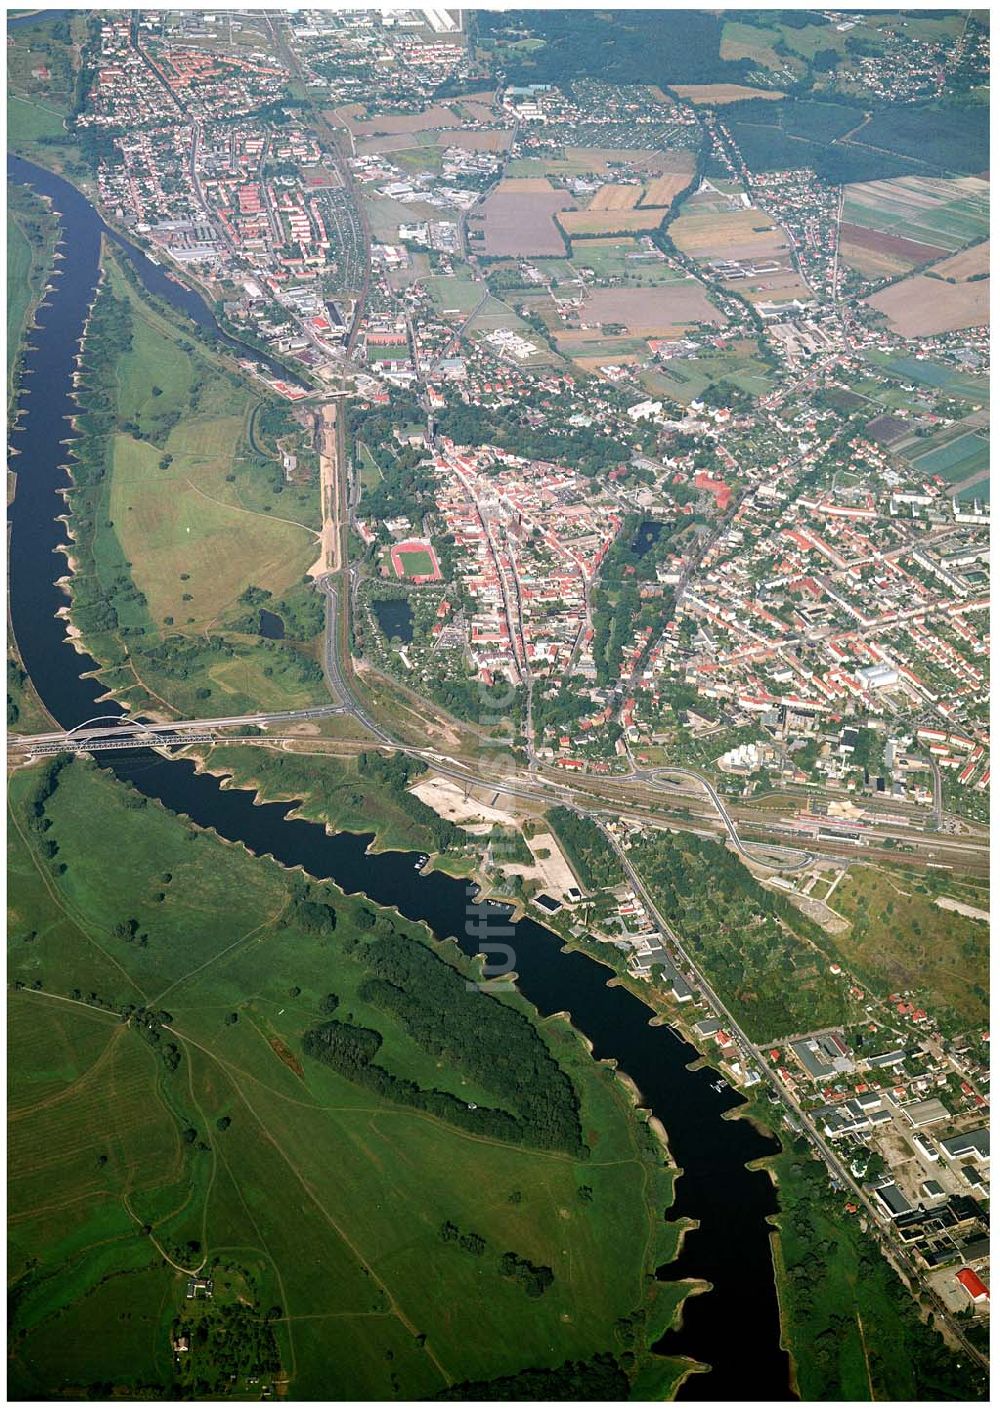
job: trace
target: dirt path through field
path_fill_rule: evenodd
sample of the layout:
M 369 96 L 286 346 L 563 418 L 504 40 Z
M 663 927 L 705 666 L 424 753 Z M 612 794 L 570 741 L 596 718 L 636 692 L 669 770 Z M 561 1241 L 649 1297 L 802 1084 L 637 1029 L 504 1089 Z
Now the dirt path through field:
M 321 437 L 320 474 L 322 526 L 320 536 L 321 545 L 319 557 L 308 572 L 314 579 L 342 569 L 340 546 L 341 542 L 339 517 L 340 493 L 339 479 L 343 472 L 340 463 L 338 428 L 338 404 L 332 401 L 323 406 L 320 413 Z

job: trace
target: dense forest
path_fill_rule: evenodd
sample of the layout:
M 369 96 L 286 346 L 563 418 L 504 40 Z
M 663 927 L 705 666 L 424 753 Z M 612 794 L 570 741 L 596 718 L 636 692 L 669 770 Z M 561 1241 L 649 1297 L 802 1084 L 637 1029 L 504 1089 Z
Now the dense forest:
M 460 445 L 479 446 L 490 443 L 512 454 L 531 459 L 564 462 L 579 473 L 594 478 L 601 472 L 628 462 L 633 454 L 631 447 L 606 436 L 591 428 L 569 428 L 560 423 L 557 429 L 550 424 L 536 427 L 525 421 L 517 409 L 455 405 L 443 410 L 438 417 L 438 431 Z
M 376 779 L 394 801 L 408 816 L 429 833 L 435 849 L 443 851 L 449 848 L 460 848 L 468 843 L 468 837 L 463 830 L 443 818 L 430 806 L 409 791 L 410 784 L 426 772 L 424 764 L 400 751 L 388 756 L 376 752 L 362 753 L 358 757 L 358 775 Z
M 468 1130 L 500 1139 L 582 1155 L 586 1152 L 581 1133 L 578 1098 L 571 1081 L 549 1052 L 542 1037 L 522 1013 L 474 985 L 420 942 L 396 930 L 387 915 L 380 915 L 362 936 L 343 942 L 344 950 L 362 962 L 369 974 L 358 994 L 361 1000 L 396 1019 L 427 1054 L 444 1061 L 497 1096 L 505 1108 L 472 1107 L 444 1090 L 425 1090 L 375 1064 L 382 1037 L 377 1031 L 336 1020 L 326 1021 L 308 1031 L 302 1040 L 305 1053 L 332 1066 L 340 1073 L 399 1103 L 424 1109 Z
M 358 512 L 361 517 L 382 520 L 408 516 L 415 521 L 434 508 L 434 475 L 430 465 L 420 466 L 428 457 L 427 447 L 411 446 L 400 440 L 396 432 L 408 426 L 423 426 L 425 419 L 421 406 L 411 396 L 394 392 L 387 406 L 372 408 L 349 405 L 348 414 L 349 445 L 362 437 L 377 461 L 381 474 L 380 478 L 373 486 L 365 487 L 359 501 Z
M 717 841 L 663 832 L 633 847 L 632 861 L 653 894 L 661 913 L 676 926 L 683 943 L 753 1040 L 762 1042 L 844 1021 L 849 1006 L 842 980 L 830 975 L 824 955 L 806 939 L 821 940 L 821 930 L 802 915 L 787 898 L 762 886 L 733 852 Z
M 591 647 L 599 684 L 606 685 L 619 680 L 624 649 L 637 630 L 650 629 L 650 643 L 654 640 L 673 608 L 673 594 L 665 591 L 643 596 L 642 586 L 654 584 L 658 562 L 667 552 L 670 542 L 693 522 L 695 516 L 684 513 L 675 520 L 665 537 L 661 535 L 662 525 L 644 521 L 640 514 L 626 517 L 618 536 L 602 562 L 600 576 L 594 590 L 593 635 Z
M 977 173 L 989 166 L 988 106 L 967 101 L 885 106 L 875 110 L 866 121 L 866 111 L 855 102 L 837 99 L 836 95 L 824 95 L 824 101 L 796 97 L 776 102 L 753 99 L 726 105 L 724 121 L 751 172 L 811 166 L 820 178 L 832 183 L 872 181 L 914 173 Z
M 629 1383 L 625 1373 L 611 1354 L 599 1354 L 586 1361 L 568 1361 L 556 1369 L 530 1368 L 513 1375 L 500 1377 L 490 1381 L 470 1382 L 452 1386 L 438 1393 L 435 1397 L 442 1400 L 541 1401 L 623 1401 L 629 1398 Z
M 504 45 L 528 36 L 544 40 L 544 47 L 504 53 L 503 64 L 507 81 L 517 84 L 541 83 L 564 84 L 581 77 L 595 77 L 610 83 L 639 84 L 743 82 L 752 66 L 748 60 L 726 61 L 720 58 L 723 21 L 719 14 L 702 10 L 617 10 L 611 11 L 572 10 L 479 12 L 476 18 L 481 42 Z
M 593 820 L 561 806 L 555 806 L 547 812 L 546 818 L 559 839 L 574 871 L 585 889 L 592 891 L 622 882 L 621 867 L 603 833 Z

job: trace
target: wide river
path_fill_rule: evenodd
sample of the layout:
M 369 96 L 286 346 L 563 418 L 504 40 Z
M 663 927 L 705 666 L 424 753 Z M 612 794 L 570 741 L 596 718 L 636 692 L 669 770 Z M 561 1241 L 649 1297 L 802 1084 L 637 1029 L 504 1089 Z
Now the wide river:
M 599 1056 L 616 1058 L 668 1132 L 671 1151 L 682 1171 L 672 1214 L 697 1220 L 677 1261 L 661 1271 L 662 1277 L 707 1279 L 712 1290 L 687 1302 L 681 1331 L 668 1333 L 656 1347 L 664 1353 L 692 1356 L 712 1369 L 684 1382 L 680 1399 L 777 1401 L 791 1399 L 788 1359 L 779 1346 L 779 1318 L 766 1219 L 776 1205 L 770 1178 L 745 1164 L 774 1150 L 748 1123 L 722 1119 L 740 1098 L 730 1089 L 714 1090 L 715 1074 L 708 1069 L 689 1071 L 697 1052 L 667 1027 L 650 1027 L 650 1010 L 622 987 L 607 987 L 608 970 L 578 953 L 563 953 L 558 937 L 528 919 L 517 924 L 511 937 L 520 989 L 544 1015 L 565 1010 Z M 66 728 L 120 707 L 98 701 L 104 689 L 85 674 L 97 665 L 72 647 L 55 612 L 68 602 L 54 582 L 67 571 L 58 547 L 67 537 L 57 517 L 66 511 L 59 490 L 68 484 L 67 454 L 74 360 L 98 277 L 101 234 L 107 229 L 89 202 L 70 183 L 30 163 L 8 156 L 8 178 L 49 197 L 62 222 L 62 260 L 30 336 L 17 423 L 9 435 L 18 487 L 11 508 L 9 603 L 14 632 L 25 666 L 52 716 Z M 144 751 L 108 753 L 103 763 L 143 792 L 226 838 L 388 905 L 475 953 L 481 945 L 466 936 L 466 886 L 439 873 L 424 878 L 408 853 L 365 854 L 371 837 L 326 834 L 322 826 L 288 818 L 289 805 L 254 805 L 252 792 L 227 790 L 191 765 Z M 204 326 L 217 330 L 208 308 L 128 243 L 123 244 L 146 288 Z

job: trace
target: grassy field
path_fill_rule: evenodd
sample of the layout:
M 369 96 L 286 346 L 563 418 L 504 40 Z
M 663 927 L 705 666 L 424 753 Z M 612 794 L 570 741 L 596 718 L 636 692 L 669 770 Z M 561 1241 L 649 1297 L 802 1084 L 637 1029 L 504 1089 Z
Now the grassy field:
M 979 1024 L 989 1015 L 985 992 L 988 985 L 988 928 L 981 923 L 938 908 L 933 901 L 938 894 L 954 894 L 955 881 L 944 878 L 926 881 L 882 869 L 854 866 L 830 899 L 830 906 L 851 920 L 852 928 L 831 940 L 848 964 L 884 992 L 911 988 L 927 999 L 927 1008 L 946 1006 L 956 1014 Z M 974 895 L 969 901 L 988 911 L 989 903 Z
M 425 282 L 429 294 L 438 310 L 456 310 L 464 315 L 475 309 L 486 290 L 482 284 L 466 276 L 429 276 Z
M 17 773 L 10 792 L 10 1278 L 13 1299 L 11 1389 L 20 1398 L 68 1397 L 75 1393 L 250 1395 L 263 1386 L 301 1398 L 422 1398 L 449 1385 L 624 1349 L 619 1319 L 644 1311 L 650 1337 L 672 1319 L 680 1292 L 648 1277 L 676 1249 L 677 1231 L 661 1220 L 671 1197 L 671 1174 L 619 1084 L 561 1019 L 534 1023 L 578 1093 L 589 1158 L 527 1148 L 462 1131 L 432 1115 L 391 1102 L 303 1054 L 301 1040 L 333 990 L 339 1015 L 384 1035 L 380 1059 L 397 1074 L 496 1103 L 494 1087 L 468 1081 L 460 1061 L 444 1061 L 360 993 L 368 972 L 348 943 L 372 927 L 371 911 L 330 887 L 313 893 L 336 909 L 335 946 L 300 921 L 293 876 L 182 822 L 88 763 L 65 766 L 44 805 L 44 830 L 32 811 L 44 767 Z M 535 1300 L 498 1270 L 497 1255 L 507 1250 L 553 1269 L 552 1288 Z M 640 1355 L 637 1369 L 667 1392 L 682 1365 Z M 192 1354 L 173 1364 L 169 1337 L 193 1331 L 196 1313 L 206 1321 Z M 186 1301 L 187 1272 L 199 1269 L 216 1281 L 212 1301 Z M 483 1238 L 482 1251 L 441 1240 L 445 1222 Z M 468 966 L 455 949 L 441 946 L 434 967 Z M 394 919 L 395 934 L 431 945 L 422 929 Z M 517 996 L 496 1003 L 535 1016 Z M 236 1349 L 224 1362 L 212 1354 L 225 1340 Z M 122 1024 L 126 1004 L 144 1009 Z
M 23 98 L 11 93 L 8 97 L 8 135 L 17 151 L 30 155 L 30 149 L 38 145 L 42 138 L 62 139 L 67 137 L 62 115 L 38 100 Z
M 745 392 L 761 394 L 771 386 L 773 374 L 759 357 L 756 345 L 749 341 L 729 346 L 725 351 L 703 353 L 695 357 L 667 360 L 643 376 L 643 385 L 658 396 L 665 395 L 685 405 L 697 398 L 713 383 L 731 384 Z
M 52 729 L 54 723 L 43 707 L 33 684 L 26 674 L 13 641 L 9 640 L 7 658 L 7 725 L 9 730 L 27 734 L 46 732 Z
M 400 552 L 399 557 L 405 575 L 409 577 L 421 576 L 433 573 L 435 568 L 434 559 L 426 549 L 407 552 Z
M 575 265 L 592 270 L 596 277 L 603 279 L 622 279 L 642 286 L 683 281 L 687 276 L 673 264 L 657 254 L 652 258 L 644 258 L 646 254 L 638 238 L 598 238 L 573 242 L 573 260 Z
M 724 23 L 720 52 L 722 60 L 750 59 L 754 63 L 778 71 L 789 57 L 783 57 L 773 46 L 781 41 L 781 35 L 776 27 L 765 27 L 728 19 Z
M 358 466 L 361 483 L 367 489 L 372 489 L 383 479 L 380 467 L 365 443 L 360 443 L 358 457 Z
M 303 801 L 303 814 L 338 830 L 360 833 L 376 832 L 378 848 L 432 852 L 434 845 L 433 838 L 373 777 L 360 771 L 356 754 L 333 755 L 313 748 L 305 738 L 291 750 L 274 751 L 264 747 L 196 747 L 195 752 L 211 771 L 231 776 L 234 786 L 257 786 L 268 800 L 297 799 Z
M 132 630 L 126 655 L 115 642 L 88 641 L 100 662 L 124 662 L 120 672 L 106 679 L 135 705 L 170 706 L 188 716 L 207 700 L 224 712 L 301 707 L 324 698 L 314 643 L 264 643 L 255 632 L 232 631 L 242 612 L 241 597 L 252 585 L 280 598 L 299 586 L 314 556 L 318 511 L 315 485 L 287 485 L 278 469 L 253 457 L 246 436 L 249 415 L 259 396 L 194 343 L 186 330 L 141 298 L 114 256 L 106 257 L 107 294 L 126 302 L 132 325 L 131 345 L 115 363 L 114 389 L 118 431 L 110 438 L 108 469 L 101 486 L 101 511 L 87 545 L 97 580 L 109 598 L 123 581 L 130 581 L 144 598 L 115 603 L 122 628 Z
M 9 209 L 7 215 L 7 351 L 8 385 L 9 391 L 12 384 L 13 369 L 28 316 L 28 308 L 31 301 L 31 275 L 33 266 L 32 249 L 22 227 Z

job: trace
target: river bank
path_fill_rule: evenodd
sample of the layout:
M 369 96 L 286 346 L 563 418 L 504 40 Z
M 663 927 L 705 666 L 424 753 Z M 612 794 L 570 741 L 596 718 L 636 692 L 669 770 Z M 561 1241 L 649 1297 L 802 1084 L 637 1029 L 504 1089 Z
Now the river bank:
M 58 278 L 58 264 L 61 259 L 58 223 L 48 203 L 22 188 L 15 188 L 7 210 L 7 351 L 8 417 L 13 415 L 16 391 L 26 354 L 30 352 L 29 335 L 35 324 L 37 307 L 55 288 L 52 281 Z
M 750 1127 L 721 1119 L 738 1097 L 714 1092 L 708 1075 L 685 1069 L 698 1054 L 668 1027 L 651 1027 L 649 1009 L 624 987 L 607 987 L 608 971 L 579 952 L 564 953 L 562 940 L 530 919 L 511 924 L 508 913 L 470 904 L 466 885 L 439 872 L 428 878 L 417 872 L 412 854 L 367 854 L 372 836 L 329 835 L 324 827 L 290 816 L 288 805 L 254 804 L 255 793 L 222 787 L 187 760 L 167 760 L 150 751 L 111 753 L 109 770 L 194 822 L 313 877 L 334 879 L 345 891 L 396 907 L 405 918 L 426 923 L 438 938 L 454 937 L 468 957 L 483 951 L 483 927 L 496 931 L 514 950 L 520 993 L 544 1015 L 565 1011 L 591 1043 L 596 1060 L 614 1057 L 636 1084 L 647 1106 L 669 1135 L 671 1152 L 681 1172 L 670 1214 L 694 1221 L 678 1256 L 659 1274 L 664 1281 L 706 1284 L 685 1306 L 681 1326 L 657 1341 L 657 1353 L 711 1367 L 684 1382 L 679 1398 L 741 1398 L 745 1393 L 745 1369 L 753 1367 L 757 1395 L 773 1402 L 789 1398 L 787 1359 L 779 1346 L 780 1332 L 766 1219 L 775 1204 L 770 1180 L 745 1168 L 770 1148 Z M 101 231 L 96 218 L 77 193 L 36 169 L 35 182 L 48 184 L 72 231 L 58 302 L 44 311 L 22 419 L 12 439 L 36 474 L 24 479 L 12 512 L 11 613 L 28 669 L 48 709 L 67 727 L 107 709 L 105 689 L 80 671 L 99 666 L 68 643 L 55 611 L 65 603 L 49 565 L 64 537 L 56 520 L 64 483 L 61 416 L 72 414 L 72 354 L 96 283 Z M 744 1314 L 735 1331 L 730 1315 L 737 1305 Z M 167 281 L 150 266 L 161 292 Z M 45 418 L 31 413 L 44 405 Z

